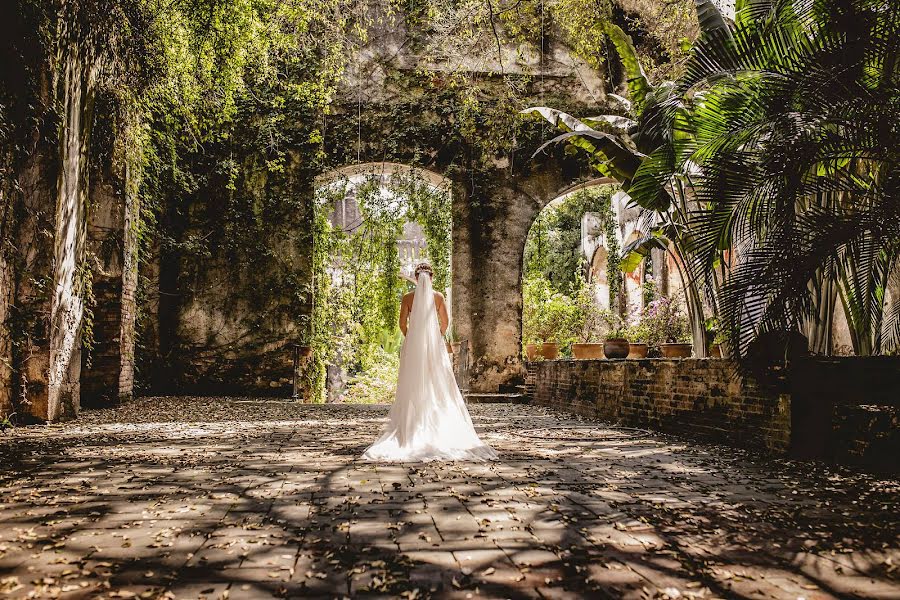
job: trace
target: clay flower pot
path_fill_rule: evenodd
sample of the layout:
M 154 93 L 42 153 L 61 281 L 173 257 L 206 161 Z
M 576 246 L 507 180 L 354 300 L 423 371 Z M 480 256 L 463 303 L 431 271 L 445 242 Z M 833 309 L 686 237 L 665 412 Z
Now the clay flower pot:
M 647 357 L 649 351 L 649 347 L 647 343 L 629 343 L 629 352 L 627 358 L 630 359 L 642 359 Z
M 691 357 L 692 351 L 692 344 L 688 343 L 665 343 L 660 345 L 660 349 L 664 358 L 687 358 Z
M 600 359 L 604 358 L 603 345 L 602 343 L 573 343 L 572 348 L 573 354 L 575 358 L 580 360 L 591 359 Z
M 720 344 L 712 344 L 709 349 L 708 358 L 722 359 L 722 352 Z
M 603 345 L 604 355 L 609 359 L 624 359 L 629 355 L 630 345 L 627 339 L 623 338 L 611 338 L 606 340 Z
M 451 342 L 445 342 L 446 347 L 448 354 L 454 354 L 454 350 L 453 345 Z
M 544 359 L 549 360 L 553 360 L 557 359 L 559 351 L 559 343 L 550 342 L 541 344 L 540 350 L 540 354 Z
M 537 359 L 540 355 L 540 348 L 538 344 L 527 344 L 525 349 L 526 351 L 526 356 L 529 361 L 533 361 Z

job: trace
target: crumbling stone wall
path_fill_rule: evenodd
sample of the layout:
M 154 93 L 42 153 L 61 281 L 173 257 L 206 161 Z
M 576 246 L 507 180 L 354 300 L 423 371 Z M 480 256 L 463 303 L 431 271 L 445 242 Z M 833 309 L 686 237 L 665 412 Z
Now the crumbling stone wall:
M 535 163 L 511 164 L 505 169 L 498 169 L 491 180 L 480 186 L 461 181 L 454 187 L 453 272 L 453 313 L 458 334 L 469 341 L 470 366 L 470 388 L 476 392 L 493 392 L 523 383 L 525 371 L 521 356 L 522 314 L 522 284 L 524 244 L 534 219 L 546 204 L 560 195 L 568 183 L 585 175 L 576 163 L 559 160 L 539 166 Z
M 111 158 L 109 152 L 96 152 L 102 158 L 91 179 L 90 208 L 87 220 L 87 265 L 91 272 L 92 295 L 90 329 L 91 348 L 82 354 L 81 401 L 84 406 L 106 406 L 132 398 L 134 383 L 134 358 L 139 219 L 140 207 L 137 191 L 129 180 L 128 163 L 120 136 L 117 144 L 114 130 L 107 130 L 109 137 L 102 141 L 118 154 Z
M 266 157 L 248 148 L 238 148 L 236 154 L 241 166 L 233 191 L 220 181 L 205 187 L 191 200 L 188 214 L 170 214 L 165 218 L 179 222 L 167 229 L 176 242 L 163 252 L 159 267 L 159 358 L 153 371 L 143 374 L 151 391 L 162 393 L 174 392 L 291 395 L 293 346 L 301 343 L 311 310 L 312 176 L 303 168 L 300 151 L 289 150 L 284 172 L 271 172 L 266 165 Z

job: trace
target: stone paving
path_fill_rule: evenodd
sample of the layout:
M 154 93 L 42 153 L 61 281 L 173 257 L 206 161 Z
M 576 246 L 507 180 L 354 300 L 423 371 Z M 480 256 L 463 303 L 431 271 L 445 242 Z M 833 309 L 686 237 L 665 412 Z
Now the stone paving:
M 502 461 L 488 464 L 441 463 L 377 466 L 357 458 L 385 421 L 385 406 L 315 406 L 264 400 L 148 398 L 111 410 L 86 412 L 77 423 L 13 429 L 0 437 L 0 596 L 50 598 L 267 598 L 272 597 L 545 598 L 900 598 L 898 482 L 823 466 L 791 463 L 638 431 L 619 430 L 527 405 L 476 405 L 471 408 L 479 431 L 500 451 Z

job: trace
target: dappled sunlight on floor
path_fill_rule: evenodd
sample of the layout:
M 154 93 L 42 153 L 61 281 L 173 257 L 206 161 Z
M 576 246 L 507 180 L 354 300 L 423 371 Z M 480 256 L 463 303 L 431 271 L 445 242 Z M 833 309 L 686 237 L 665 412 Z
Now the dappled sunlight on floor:
M 897 482 L 833 468 L 762 459 L 736 450 L 696 444 L 644 432 L 628 432 L 528 405 L 472 405 L 478 432 L 502 454 L 496 463 L 370 464 L 357 459 L 385 421 L 387 406 L 321 406 L 248 399 L 149 398 L 112 410 L 89 411 L 76 423 L 15 429 L 0 438 L 0 592 L 12 597 L 115 597 L 226 598 L 381 596 L 390 597 L 807 598 L 900 598 Z

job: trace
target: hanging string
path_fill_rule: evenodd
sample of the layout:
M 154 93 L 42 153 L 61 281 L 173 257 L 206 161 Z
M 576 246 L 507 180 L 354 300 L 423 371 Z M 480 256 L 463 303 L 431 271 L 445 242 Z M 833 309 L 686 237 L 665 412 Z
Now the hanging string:
M 356 61 L 357 91 L 357 118 L 358 122 L 357 141 L 357 165 L 361 164 L 361 117 L 362 95 L 361 62 L 362 38 L 361 32 L 358 45 Z M 359 8 L 358 13 L 358 31 L 362 32 L 363 14 L 363 0 L 358 0 L 358 4 Z
M 540 0 L 540 40 L 539 63 L 541 81 L 540 82 L 540 104 L 544 105 L 544 49 L 545 45 L 544 28 L 544 0 Z

